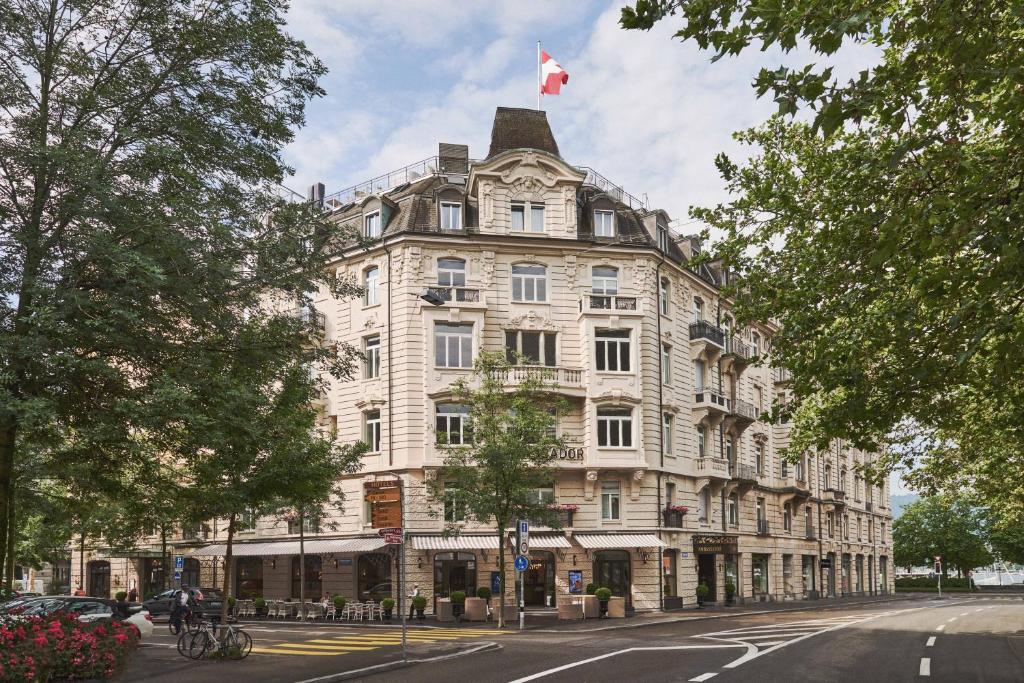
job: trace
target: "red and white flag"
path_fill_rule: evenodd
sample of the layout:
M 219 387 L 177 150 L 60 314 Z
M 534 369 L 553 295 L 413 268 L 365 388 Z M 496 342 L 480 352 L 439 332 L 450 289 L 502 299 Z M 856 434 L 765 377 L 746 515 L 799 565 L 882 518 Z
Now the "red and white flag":
M 570 75 L 545 51 L 541 51 L 541 73 L 540 94 L 556 95 L 560 94 L 560 89 L 562 85 L 567 83 Z

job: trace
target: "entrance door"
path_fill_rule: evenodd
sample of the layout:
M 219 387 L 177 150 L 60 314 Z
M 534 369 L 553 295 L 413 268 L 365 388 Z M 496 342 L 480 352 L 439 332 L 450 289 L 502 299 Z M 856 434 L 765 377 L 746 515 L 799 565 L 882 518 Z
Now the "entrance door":
M 101 598 L 110 598 L 110 563 L 106 561 L 90 561 L 87 566 L 88 574 L 88 580 L 87 591 L 89 596 Z
M 882 594 L 888 594 L 888 561 L 886 556 L 881 556 L 879 559 L 879 568 L 880 590 Z
M 524 600 L 526 606 L 541 607 L 555 607 L 554 591 L 555 561 L 553 554 L 545 551 L 531 551 L 530 558 L 530 564 L 523 578 L 524 588 Z
M 435 556 L 434 565 L 434 588 L 435 598 L 449 597 L 452 592 L 459 591 L 465 592 L 468 598 L 475 596 L 476 586 L 476 559 L 474 555 L 469 553 L 439 553 Z
M 715 554 L 698 554 L 698 584 L 703 583 L 707 585 L 709 589 L 708 597 L 706 599 L 707 602 L 715 602 L 717 594 L 715 578 L 716 580 Z
M 828 595 L 835 598 L 836 592 L 836 557 L 834 552 L 828 553 L 828 558 L 830 562 L 830 567 L 827 574 L 828 588 Z
M 631 605 L 631 581 L 629 552 L 612 549 L 611 551 L 602 551 L 595 553 L 594 566 L 594 581 L 598 587 L 608 587 L 614 596 L 625 598 L 628 609 Z

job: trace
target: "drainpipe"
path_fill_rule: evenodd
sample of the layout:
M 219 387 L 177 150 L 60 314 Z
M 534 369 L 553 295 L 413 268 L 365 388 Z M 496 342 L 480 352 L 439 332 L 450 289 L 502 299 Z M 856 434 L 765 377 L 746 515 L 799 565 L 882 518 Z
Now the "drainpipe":
M 662 517 L 662 471 L 657 472 L 657 497 L 658 511 L 657 520 L 658 538 L 661 539 Z M 665 612 L 664 599 L 664 566 L 663 557 L 659 556 L 658 560 L 659 570 L 659 605 L 661 611 Z M 660 556 L 663 552 L 659 547 L 658 551 Z M 679 566 L 677 560 L 677 571 Z
M 658 375 L 657 379 L 658 395 L 657 427 L 660 452 L 660 466 L 657 476 L 657 500 L 658 508 L 656 512 L 658 535 L 661 539 L 662 517 L 662 476 L 665 465 L 665 456 L 663 402 L 663 388 L 664 370 L 663 363 L 660 297 L 660 272 L 665 261 L 663 253 L 659 251 L 660 259 L 656 267 L 656 275 L 654 279 L 657 339 L 656 346 L 656 353 L 658 360 Z M 663 551 L 659 547 L 658 551 L 659 581 L 659 607 L 661 611 L 665 611 L 664 600 L 664 572 Z M 677 573 L 679 564 L 677 560 Z
M 392 347 L 392 281 L 393 277 L 391 252 L 384 237 L 381 242 L 387 257 L 388 272 L 387 289 L 387 313 L 388 377 L 387 387 L 388 401 L 387 413 L 388 417 L 388 443 L 389 467 L 394 467 L 393 448 L 393 424 L 392 373 L 393 362 Z

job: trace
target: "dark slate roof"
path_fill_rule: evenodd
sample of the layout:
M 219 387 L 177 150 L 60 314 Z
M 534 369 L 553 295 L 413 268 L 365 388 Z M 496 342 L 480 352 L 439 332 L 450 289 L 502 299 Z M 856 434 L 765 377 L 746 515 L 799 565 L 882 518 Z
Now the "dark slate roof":
M 537 110 L 517 108 L 497 107 L 492 128 L 490 148 L 488 154 L 489 158 L 508 150 L 517 149 L 536 149 L 560 156 L 558 147 L 546 117 L 546 112 Z

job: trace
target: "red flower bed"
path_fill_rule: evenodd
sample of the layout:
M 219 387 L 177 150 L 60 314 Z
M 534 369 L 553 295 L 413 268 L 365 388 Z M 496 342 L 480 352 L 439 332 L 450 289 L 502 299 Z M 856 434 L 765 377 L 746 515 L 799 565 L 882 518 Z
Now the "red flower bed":
M 75 614 L 57 613 L 47 617 L 8 617 L 0 621 L 0 681 L 19 681 L 23 682 L 63 680 L 111 678 L 123 669 L 139 642 L 139 635 L 135 627 L 115 621 L 88 623 L 80 622 Z

